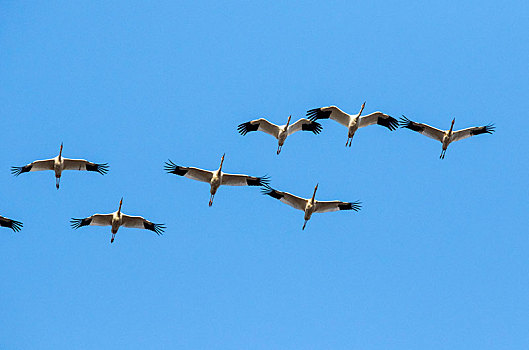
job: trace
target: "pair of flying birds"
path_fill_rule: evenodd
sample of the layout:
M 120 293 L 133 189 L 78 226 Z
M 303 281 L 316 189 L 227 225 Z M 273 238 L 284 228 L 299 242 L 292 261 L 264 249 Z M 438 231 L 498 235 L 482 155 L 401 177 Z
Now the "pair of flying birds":
M 279 126 L 272 123 L 263 118 L 250 121 L 239 125 L 238 130 L 243 135 L 253 131 L 262 131 L 275 137 L 278 141 L 278 145 L 277 154 L 279 154 L 286 139 L 290 135 L 298 131 L 310 131 L 318 135 L 322 129 L 322 125 L 315 120 L 330 119 L 334 120 L 348 129 L 348 134 L 345 146 L 351 146 L 353 137 L 358 129 L 367 126 L 377 124 L 386 127 L 391 131 L 395 130 L 399 127 L 407 128 L 420 133 L 442 143 L 442 152 L 439 158 L 444 159 L 446 151 L 450 143 L 476 135 L 487 133 L 491 134 L 494 130 L 493 124 L 477 127 L 472 127 L 456 131 L 452 130 L 456 119 L 453 119 L 449 130 L 444 131 L 425 124 L 414 122 L 404 116 L 398 121 L 394 118 L 381 112 L 376 112 L 366 115 L 360 116 L 365 106 L 364 101 L 358 114 L 351 115 L 344 112 L 335 106 L 324 107 L 310 110 L 306 113 L 308 119 L 303 118 L 290 125 L 291 116 L 287 119 L 287 124 Z

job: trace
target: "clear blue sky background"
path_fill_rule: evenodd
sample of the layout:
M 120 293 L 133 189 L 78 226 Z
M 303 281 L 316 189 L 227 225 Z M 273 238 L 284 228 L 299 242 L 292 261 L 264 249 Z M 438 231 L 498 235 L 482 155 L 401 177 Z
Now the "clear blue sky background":
M 2 122 L 0 214 L 25 222 L 22 232 L 0 231 L 0 347 L 4 349 L 401 349 L 525 349 L 529 347 L 528 146 L 526 135 L 529 83 L 528 2 L 456 1 L 439 3 L 322 1 L 273 4 L 243 2 L 45 1 L 26 3 L 5 0 L 0 3 L 0 114 Z M 275 139 L 257 132 L 243 137 L 235 132 L 238 124 L 264 115 L 278 124 L 304 115 L 308 109 L 334 104 L 354 114 L 366 100 L 365 114 L 379 110 L 399 118 L 401 114 L 446 130 L 455 116 L 457 129 L 494 122 L 498 132 L 451 144 L 444 162 L 438 159 L 442 145 L 411 131 L 370 127 L 357 132 L 351 149 L 345 149 L 346 128 L 326 120 L 322 134 L 299 133 L 289 138 L 278 158 Z M 363 211 L 316 214 L 302 232 L 303 213 L 259 193 L 257 188 L 221 187 L 212 208 L 208 208 L 209 185 L 163 173 L 163 162 L 169 158 L 179 164 L 215 170 L 226 151 L 225 171 L 271 176 L 273 187 L 307 197 L 319 181 L 318 199 L 362 200 Z M 110 163 L 109 174 L 65 172 L 58 192 L 51 171 L 11 177 L 9 167 L 56 156 L 63 141 L 65 156 Z M 163 237 L 145 230 L 121 229 L 111 246 L 109 227 L 85 227 L 76 231 L 69 228 L 69 218 L 114 211 L 123 195 L 123 212 L 168 225 Z

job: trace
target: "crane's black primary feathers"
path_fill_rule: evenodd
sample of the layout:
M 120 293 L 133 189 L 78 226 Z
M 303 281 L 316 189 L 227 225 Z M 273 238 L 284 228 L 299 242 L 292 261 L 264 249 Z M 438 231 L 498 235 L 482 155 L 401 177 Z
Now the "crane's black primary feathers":
M 402 117 L 399 122 L 400 127 L 403 128 L 407 128 L 417 132 L 422 132 L 424 129 L 425 128 L 418 123 L 417 123 L 410 120 L 406 117 L 403 114 Z
M 359 211 L 361 208 L 361 202 L 357 201 L 355 202 L 354 202 L 339 204 L 338 206 L 340 210 L 350 210 Z
M 266 175 L 265 176 L 253 178 L 248 177 L 246 180 L 248 186 L 268 186 L 270 182 L 270 177 Z
M 243 136 L 247 134 L 248 132 L 257 131 L 259 127 L 259 123 L 252 124 L 251 122 L 247 122 L 239 125 L 238 126 L 238 132 Z
M 317 108 L 315 109 L 307 110 L 306 115 L 310 121 L 315 121 L 319 119 L 328 119 L 330 116 L 332 112 L 331 110 L 327 111 L 322 111 L 322 109 L 321 108 Z
M 380 117 L 379 116 L 376 123 L 387 128 L 392 131 L 396 130 L 398 128 L 399 124 L 398 120 L 390 116 L 386 117 L 388 118 Z
M 12 175 L 17 176 L 21 174 L 22 173 L 28 172 L 31 170 L 32 166 L 32 164 L 27 165 L 22 167 L 11 167 L 11 171 Z
M 88 171 L 92 171 L 100 173 L 101 175 L 105 175 L 108 171 L 108 167 L 109 169 L 108 163 L 99 164 L 91 163 L 86 163 L 86 170 Z
M 279 200 L 280 199 L 284 197 L 284 195 L 278 191 L 275 190 L 269 186 L 265 186 L 261 189 L 261 192 L 263 195 L 267 195 Z
M 1 218 L 0 221 L 0 226 L 5 227 L 11 228 L 14 232 L 16 232 L 20 231 L 23 225 L 21 222 L 14 220 L 6 218 Z
M 302 124 L 302 130 L 305 131 L 310 131 L 314 133 L 315 134 L 319 134 L 322 130 L 322 125 L 319 123 L 314 121 L 310 121 L 312 122 L 307 124 Z
M 150 230 L 154 232 L 158 235 L 162 235 L 164 231 L 166 228 L 164 224 L 156 224 L 151 222 L 145 221 L 144 222 L 144 228 L 148 230 Z
M 168 172 L 168 173 L 172 173 L 180 176 L 184 176 L 188 171 L 189 170 L 184 167 L 181 167 L 177 165 L 170 160 L 167 161 L 169 162 L 165 162 L 164 170 Z
M 70 220 L 71 226 L 73 229 L 77 229 L 83 226 L 87 226 L 91 224 L 92 219 L 90 217 L 88 218 L 83 218 L 81 219 L 77 218 L 73 218 Z
M 470 131 L 471 136 L 482 134 L 486 133 L 491 134 L 495 131 L 495 127 L 494 124 L 488 124 L 488 125 L 481 127 L 478 128 Z

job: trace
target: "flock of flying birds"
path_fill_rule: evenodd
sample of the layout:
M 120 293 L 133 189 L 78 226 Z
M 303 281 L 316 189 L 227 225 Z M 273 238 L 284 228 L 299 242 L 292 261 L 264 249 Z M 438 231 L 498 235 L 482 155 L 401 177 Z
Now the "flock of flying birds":
M 308 119 L 303 118 L 291 124 L 291 116 L 289 116 L 286 124 L 278 126 L 262 118 L 243 123 L 238 126 L 239 133 L 243 135 L 253 131 L 262 131 L 275 137 L 278 141 L 277 155 L 279 155 L 287 137 L 298 131 L 309 131 L 319 135 L 323 127 L 316 120 L 331 119 L 346 127 L 348 131 L 347 140 L 344 146 L 351 146 L 353 137 L 359 128 L 377 124 L 385 127 L 392 131 L 400 127 L 409 129 L 429 137 L 442 143 L 442 150 L 440 158 L 444 159 L 446 151 L 450 143 L 481 134 L 490 134 L 494 132 L 494 124 L 453 131 L 455 119 L 452 120 L 450 128 L 444 131 L 425 124 L 412 121 L 404 116 L 398 122 L 395 118 L 380 112 L 376 112 L 362 116 L 362 112 L 365 106 L 364 101 L 358 114 L 349 115 L 335 106 L 324 107 L 310 110 L 306 113 Z M 313 213 L 321 213 L 342 210 L 350 210 L 359 211 L 361 207 L 361 202 L 323 201 L 314 200 L 318 186 L 316 185 L 311 198 L 303 198 L 289 193 L 276 190 L 269 186 L 269 177 L 257 177 L 241 174 L 231 174 L 222 172 L 223 163 L 225 155 L 223 155 L 218 169 L 213 171 L 190 167 L 185 167 L 177 165 L 170 160 L 165 163 L 165 170 L 170 173 L 210 184 L 210 195 L 209 206 L 212 206 L 214 197 L 220 185 L 237 186 L 262 186 L 262 193 L 278 200 L 296 209 L 304 211 L 303 230 Z M 84 226 L 92 225 L 101 226 L 111 226 L 111 244 L 120 226 L 150 230 L 159 235 L 167 228 L 162 224 L 156 224 L 140 216 L 132 216 L 121 213 L 123 197 L 116 212 L 105 214 L 95 214 L 85 218 L 71 218 L 71 227 L 75 229 Z M 56 179 L 56 188 L 59 189 L 61 175 L 64 170 L 78 170 L 98 172 L 103 175 L 108 172 L 108 164 L 96 164 L 83 159 L 70 159 L 62 156 L 63 145 L 61 143 L 59 155 L 51 159 L 38 160 L 24 166 L 11 168 L 12 174 L 16 176 L 27 172 L 47 170 L 54 170 Z M 21 222 L 0 216 L 0 226 L 11 228 L 15 232 L 19 231 L 23 226 Z

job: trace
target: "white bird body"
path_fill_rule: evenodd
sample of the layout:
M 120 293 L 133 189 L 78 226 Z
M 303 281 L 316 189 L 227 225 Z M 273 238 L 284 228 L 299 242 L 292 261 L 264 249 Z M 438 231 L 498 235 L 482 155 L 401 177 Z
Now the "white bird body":
M 302 230 L 305 228 L 308 221 L 314 213 L 321 213 L 342 210 L 351 210 L 358 211 L 362 207 L 360 202 L 324 201 L 319 201 L 315 200 L 315 196 L 318 186 L 316 184 L 312 198 L 308 199 L 296 196 L 287 192 L 278 191 L 270 187 L 266 187 L 262 189 L 263 194 L 268 195 L 294 208 L 304 212 L 304 223 Z
M 63 144 L 61 144 L 59 155 L 51 159 L 39 160 L 33 162 L 22 167 L 12 167 L 11 171 L 14 176 L 18 176 L 22 173 L 34 171 L 53 170 L 56 178 L 56 188 L 59 189 L 61 175 L 64 170 L 94 171 L 103 175 L 108 172 L 108 164 L 96 164 L 83 159 L 71 159 L 62 157 Z
M 112 232 L 111 244 L 114 240 L 116 234 L 121 226 L 135 228 L 147 229 L 154 232 L 158 235 L 162 234 L 165 228 L 164 224 L 156 224 L 149 221 L 140 216 L 131 216 L 121 213 L 122 202 L 121 198 L 118 210 L 112 213 L 106 214 L 95 214 L 89 217 L 81 219 L 71 218 L 71 226 L 76 229 L 80 227 L 89 225 L 102 226 L 111 226 L 111 234 Z
M 336 106 L 331 106 L 314 109 L 307 111 L 307 115 L 311 121 L 322 119 L 330 119 L 334 120 L 348 129 L 348 137 L 345 145 L 350 147 L 354 136 L 358 129 L 364 127 L 371 125 L 378 124 L 387 128 L 392 131 L 398 127 L 398 121 L 394 118 L 381 112 L 376 112 L 363 116 L 361 114 L 365 106 L 365 102 L 364 102 L 359 113 L 357 114 L 351 115 L 344 112 Z
M 472 136 L 486 133 L 491 134 L 496 130 L 493 124 L 489 124 L 481 127 L 472 127 L 455 131 L 453 129 L 455 122 L 455 118 L 453 119 L 449 130 L 441 130 L 426 124 L 414 122 L 403 116 L 400 121 L 400 126 L 420 133 L 442 143 L 442 150 L 440 158 L 444 159 L 447 148 L 453 142 L 468 138 Z
M 257 177 L 241 174 L 231 174 L 222 172 L 222 168 L 225 155 L 223 155 L 218 170 L 213 171 L 201 169 L 193 167 L 186 167 L 178 166 L 170 160 L 165 164 L 165 170 L 170 173 L 189 178 L 195 180 L 208 183 L 210 184 L 210 197 L 209 206 L 212 206 L 214 197 L 218 189 L 221 185 L 238 186 L 263 186 L 269 184 L 269 179 L 267 176 L 261 177 Z
M 258 119 L 243 123 L 238 126 L 238 130 L 243 136 L 252 131 L 261 131 L 273 136 L 278 140 L 278 145 L 277 154 L 279 155 L 287 137 L 298 131 L 310 131 L 316 134 L 320 133 L 322 128 L 320 124 L 314 121 L 308 119 L 302 118 L 290 125 L 291 117 L 290 115 L 285 125 L 276 125 L 263 118 Z

